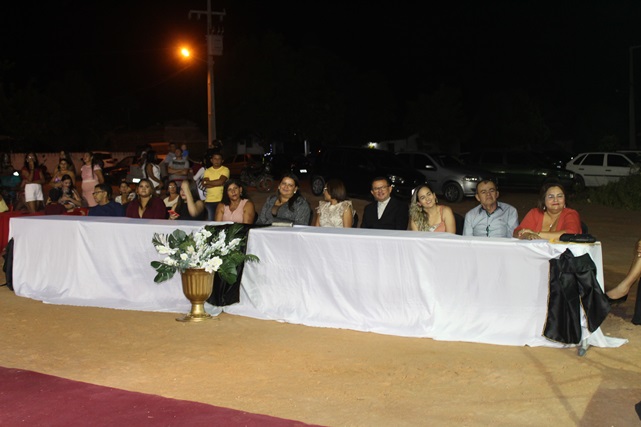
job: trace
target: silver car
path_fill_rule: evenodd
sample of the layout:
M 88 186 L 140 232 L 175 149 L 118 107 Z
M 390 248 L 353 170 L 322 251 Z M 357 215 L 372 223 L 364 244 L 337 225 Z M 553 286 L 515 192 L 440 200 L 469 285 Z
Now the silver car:
M 445 154 L 429 154 L 421 152 L 400 152 L 395 155 L 404 163 L 422 173 L 426 178 L 426 180 L 437 194 L 442 196 L 449 202 L 459 202 L 465 197 L 473 197 L 476 193 L 476 187 L 479 182 L 485 179 L 493 179 L 492 174 L 483 170 L 462 165 L 456 158 Z

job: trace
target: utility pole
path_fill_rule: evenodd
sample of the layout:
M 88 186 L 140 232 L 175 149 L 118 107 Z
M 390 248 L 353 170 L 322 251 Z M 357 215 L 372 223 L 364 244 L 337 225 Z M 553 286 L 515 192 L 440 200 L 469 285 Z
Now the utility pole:
M 641 45 L 629 47 L 629 148 L 633 150 L 637 149 L 636 140 L 636 118 L 635 109 L 634 76 L 634 58 L 633 51 L 638 48 L 641 48 Z
M 223 18 L 226 14 L 225 10 L 218 12 L 211 10 L 211 0 L 207 0 L 207 11 L 197 11 L 193 10 L 189 12 L 188 17 L 191 18 L 192 14 L 196 15 L 198 19 L 204 14 L 207 19 L 207 32 L 206 36 L 207 44 L 207 66 L 208 70 L 207 77 L 208 123 L 208 144 L 217 139 L 215 117 L 214 69 L 214 56 L 222 56 L 223 48 L 222 36 L 224 31 L 222 22 Z M 214 15 L 218 17 L 218 22 L 212 23 Z

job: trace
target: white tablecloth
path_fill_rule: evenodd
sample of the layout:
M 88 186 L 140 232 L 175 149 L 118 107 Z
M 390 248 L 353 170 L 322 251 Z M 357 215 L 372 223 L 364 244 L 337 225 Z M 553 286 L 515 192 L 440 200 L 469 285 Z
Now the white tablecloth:
M 133 219 L 125 218 L 61 216 L 12 217 L 10 224 L 10 237 L 14 238 L 13 286 L 16 294 L 50 303 L 150 311 L 189 312 L 191 305 L 183 294 L 179 273 L 168 281 L 158 284 L 153 281 L 156 272 L 149 262 L 165 258 L 158 254 L 152 244 L 153 233 L 170 233 L 179 227 L 187 232 L 197 229 L 206 222 Z
M 224 308 L 228 313 L 316 326 L 352 329 L 404 336 L 428 337 L 440 340 L 466 341 L 499 344 L 541 346 L 558 346 L 542 336 L 547 308 L 549 261 L 570 248 L 575 255 L 589 253 L 597 266 L 599 282 L 603 285 L 601 244 L 552 244 L 545 241 L 528 241 L 481 237 L 465 237 L 442 233 L 302 227 L 288 228 L 271 228 L 251 230 L 247 252 L 258 256 L 261 262 L 246 264 L 242 282 L 240 303 Z M 609 346 L 621 345 L 625 340 L 608 341 L 598 329 L 590 338 L 590 345 Z
M 343 328 L 404 336 L 513 345 L 557 345 L 542 337 L 547 305 L 549 259 L 556 257 L 568 247 L 577 255 L 589 252 L 598 268 L 599 282 L 603 284 L 601 245 L 553 244 L 542 241 L 527 242 L 513 239 L 473 238 L 437 233 L 304 227 L 284 228 L 271 227 L 250 230 L 247 252 L 260 256 L 260 263 L 246 263 L 242 282 L 240 303 L 224 308 L 227 313 L 315 326 Z M 156 273 L 149 262 L 162 259 L 151 243 L 153 233 L 171 233 L 178 227 L 188 232 L 203 226 L 205 222 L 177 221 L 98 217 L 42 216 L 11 218 L 10 237 L 14 237 L 13 282 L 16 294 L 50 303 L 151 311 L 188 312 L 191 306 L 182 293 L 179 274 L 167 282 L 156 284 L 153 280 Z M 608 341 L 599 330 L 589 337 L 591 345 L 616 346 L 626 341 Z

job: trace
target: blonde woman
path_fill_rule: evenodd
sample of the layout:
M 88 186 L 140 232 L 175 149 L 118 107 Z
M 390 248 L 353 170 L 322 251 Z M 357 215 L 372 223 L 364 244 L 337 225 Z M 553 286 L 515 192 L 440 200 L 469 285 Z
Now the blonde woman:
M 409 213 L 410 219 L 410 230 L 415 231 L 441 232 L 456 233 L 456 228 L 454 214 L 450 207 L 437 204 L 438 200 L 434 192 L 430 186 L 426 184 L 422 184 L 415 189 L 412 196 Z

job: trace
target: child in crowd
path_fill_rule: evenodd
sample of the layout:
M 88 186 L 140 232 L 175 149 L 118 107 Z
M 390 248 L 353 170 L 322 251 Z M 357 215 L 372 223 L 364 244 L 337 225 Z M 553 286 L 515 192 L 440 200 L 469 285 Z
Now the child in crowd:
M 58 188 L 54 188 L 56 187 L 50 189 L 49 193 L 49 197 L 50 203 L 47 204 L 44 210 L 44 215 L 61 215 L 66 214 L 67 210 L 64 205 L 60 204 L 59 201 L 62 195 L 62 191 Z

